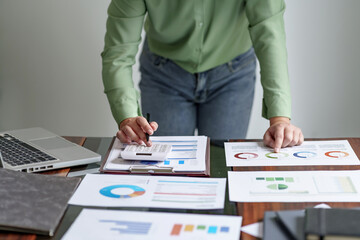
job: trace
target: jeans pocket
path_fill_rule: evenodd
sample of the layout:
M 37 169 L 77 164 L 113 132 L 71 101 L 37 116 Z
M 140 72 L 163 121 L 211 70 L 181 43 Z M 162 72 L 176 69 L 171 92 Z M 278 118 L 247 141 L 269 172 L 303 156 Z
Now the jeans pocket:
M 237 72 L 245 68 L 249 65 L 256 61 L 256 57 L 253 49 L 251 48 L 250 50 L 236 57 L 228 63 L 229 70 L 232 72 Z
M 168 59 L 166 58 L 156 54 L 149 51 L 147 51 L 147 55 L 148 54 L 151 61 L 153 65 L 157 67 L 161 67 L 168 62 Z

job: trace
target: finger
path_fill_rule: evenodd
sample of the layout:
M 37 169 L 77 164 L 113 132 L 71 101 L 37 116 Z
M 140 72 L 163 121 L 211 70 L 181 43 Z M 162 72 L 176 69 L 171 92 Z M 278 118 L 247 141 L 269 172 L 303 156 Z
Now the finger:
M 299 136 L 299 140 L 297 144 L 297 145 L 301 145 L 304 141 L 304 137 L 302 131 L 300 130 Z
M 136 123 L 139 128 L 136 127 L 135 131 L 141 139 L 148 147 L 152 146 L 152 142 L 147 140 L 148 137 L 147 134 L 150 135 L 154 134 L 153 133 L 153 130 L 148 121 L 143 117 L 137 117 L 136 119 Z
M 158 128 L 158 123 L 154 121 L 150 123 L 151 128 L 152 126 L 153 131 L 156 131 Z
M 128 125 L 123 127 L 122 130 L 126 135 L 129 138 L 133 141 L 139 143 L 137 144 L 142 144 L 143 142 L 141 138 L 138 134 L 139 132 L 143 134 L 145 139 L 145 135 L 142 130 L 142 129 L 135 124 L 135 125 L 131 127 Z M 137 131 L 136 129 L 137 127 Z
M 151 147 L 152 145 L 152 143 L 150 139 L 148 140 L 147 141 L 148 137 L 147 135 L 151 135 L 155 132 L 154 131 L 152 127 L 148 121 L 143 117 L 138 117 L 136 120 L 136 122 L 140 128 L 142 130 L 138 132 L 138 134 L 142 140 L 146 145 L 146 146 Z
M 272 137 L 270 132 L 268 131 L 266 131 L 263 138 L 263 141 L 265 145 L 270 147 L 273 148 L 275 143 L 273 138 Z
M 118 131 L 116 135 L 117 137 L 120 141 L 120 142 L 129 144 L 131 143 L 131 139 L 130 138 L 126 136 L 124 132 L 120 130 L 121 131 Z
M 137 123 L 143 124 L 143 121 L 141 120 L 140 119 L 138 123 L 138 120 L 135 125 L 133 127 L 133 131 L 137 134 L 140 139 L 141 143 L 139 141 L 138 143 L 140 144 L 145 143 L 149 148 L 152 145 L 151 140 L 147 141 L 147 136 L 148 132 L 144 130 L 144 128 L 140 125 Z M 150 126 L 147 122 L 145 118 L 146 124 Z M 151 127 L 151 131 L 153 134 L 153 131 Z M 149 135 L 151 135 L 150 133 Z
M 146 134 L 152 135 L 153 133 L 153 129 L 150 125 L 148 121 L 143 117 L 139 117 L 137 118 L 136 119 L 136 123 L 142 128 L 143 132 L 148 133 Z
M 284 128 L 280 127 L 282 128 L 277 128 L 275 133 L 274 134 L 274 152 L 276 153 L 280 152 L 280 149 L 282 145 L 284 137 Z
M 288 127 L 284 128 L 284 139 L 283 137 L 282 147 L 285 147 L 289 146 L 292 141 L 294 137 L 294 135 L 293 128 L 291 127 Z
M 300 135 L 298 130 L 295 130 L 293 134 L 293 138 L 291 142 L 290 142 L 288 146 L 293 146 L 298 145 L 298 144 L 300 140 Z
M 159 125 L 155 122 L 151 122 L 149 123 L 153 131 L 153 133 L 151 134 L 148 135 L 154 135 L 152 134 L 157 130 L 158 126 Z M 146 145 L 149 147 L 153 146 L 152 145 L 152 141 L 149 139 L 150 140 L 146 142 Z

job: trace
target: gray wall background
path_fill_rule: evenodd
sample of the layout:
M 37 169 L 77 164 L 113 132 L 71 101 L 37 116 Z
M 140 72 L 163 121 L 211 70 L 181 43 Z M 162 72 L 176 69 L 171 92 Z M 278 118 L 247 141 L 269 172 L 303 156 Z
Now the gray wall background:
M 117 127 L 112 117 L 103 88 L 101 77 L 101 61 L 100 54 L 102 50 L 105 31 L 106 11 L 110 1 L 88 0 L 0 0 L 0 131 L 12 129 L 39 126 L 46 128 L 61 135 L 112 136 L 116 133 Z M 287 0 L 287 10 L 285 16 L 289 62 L 289 71 L 291 82 L 293 101 L 293 124 L 302 128 L 305 137 L 360 137 L 360 46 L 360 16 L 358 12 L 360 0 L 303 0 L 299 1 Z M 258 77 L 254 104 L 247 138 L 261 138 L 268 126 L 268 121 L 261 118 L 261 107 L 262 91 Z M 134 68 L 134 81 L 139 82 L 138 64 Z

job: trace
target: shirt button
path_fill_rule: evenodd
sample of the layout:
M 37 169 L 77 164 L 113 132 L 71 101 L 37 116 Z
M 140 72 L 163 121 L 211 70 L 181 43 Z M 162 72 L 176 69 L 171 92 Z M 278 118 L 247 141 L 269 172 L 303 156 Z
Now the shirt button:
M 199 27 L 202 27 L 203 26 L 203 22 L 199 22 Z

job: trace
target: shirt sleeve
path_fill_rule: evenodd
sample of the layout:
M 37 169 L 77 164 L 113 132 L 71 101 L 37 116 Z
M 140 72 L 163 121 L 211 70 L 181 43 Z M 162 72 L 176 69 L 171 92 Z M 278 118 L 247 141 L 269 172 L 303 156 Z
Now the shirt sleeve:
M 277 116 L 282 116 L 291 118 L 291 99 L 289 79 L 288 75 L 287 58 L 285 31 L 283 16 L 285 9 L 285 4 L 283 0 L 248 0 L 246 3 L 246 12 L 249 23 L 249 30 L 255 51 L 260 64 L 261 82 L 263 89 L 263 101 L 262 116 L 268 119 Z
M 106 25 L 105 44 L 103 52 L 101 53 L 102 61 L 102 75 L 104 87 L 104 91 L 107 96 L 113 116 L 118 124 L 126 118 L 139 116 L 141 114 L 139 102 L 139 92 L 134 88 L 134 84 L 132 78 L 132 67 L 135 62 L 135 58 L 141 39 L 141 33 L 143 25 L 146 8 L 144 0 L 112 0 L 108 9 L 108 17 Z

